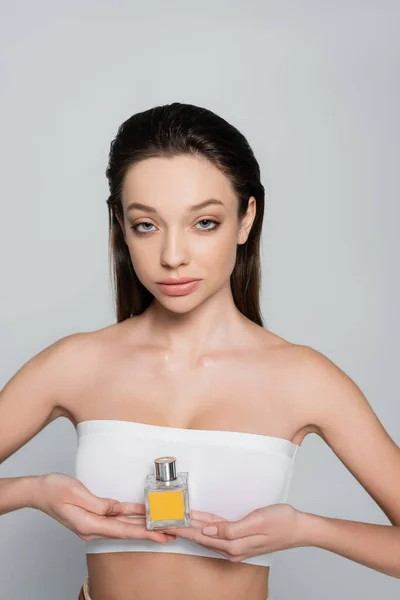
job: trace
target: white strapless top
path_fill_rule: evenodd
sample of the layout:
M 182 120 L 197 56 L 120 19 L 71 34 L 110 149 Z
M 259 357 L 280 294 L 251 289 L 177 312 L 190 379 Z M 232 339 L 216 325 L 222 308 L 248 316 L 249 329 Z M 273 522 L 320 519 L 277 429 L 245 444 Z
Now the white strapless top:
M 295 458 L 299 446 L 287 439 L 258 434 L 219 430 L 204 430 L 177 428 L 118 420 L 87 420 L 77 424 L 76 476 L 93 494 L 126 502 L 144 503 L 144 481 L 147 474 L 154 473 L 154 459 L 161 456 L 176 456 L 177 472 L 189 472 L 188 481 L 190 509 L 211 512 L 229 520 L 239 520 L 255 509 L 268 505 L 286 502 Z M 151 540 L 105 538 L 85 541 L 86 553 L 129 552 L 161 552 L 196 555 L 227 560 L 224 556 L 193 542 L 177 536 L 176 540 L 165 545 Z M 241 562 L 269 567 L 273 552 L 249 558 Z

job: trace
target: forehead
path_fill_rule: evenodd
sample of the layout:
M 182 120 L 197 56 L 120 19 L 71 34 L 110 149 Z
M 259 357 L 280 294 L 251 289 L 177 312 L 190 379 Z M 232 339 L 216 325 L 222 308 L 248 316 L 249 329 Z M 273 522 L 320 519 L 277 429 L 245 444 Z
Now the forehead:
M 143 160 L 128 169 L 125 178 L 122 193 L 122 199 L 126 208 L 131 201 L 142 201 L 160 209 L 166 205 L 171 207 L 171 203 L 184 207 L 211 197 L 222 199 L 227 206 L 235 200 L 235 194 L 227 177 L 216 167 L 206 159 L 187 155 L 183 155 L 170 158 L 163 157 L 151 158 Z

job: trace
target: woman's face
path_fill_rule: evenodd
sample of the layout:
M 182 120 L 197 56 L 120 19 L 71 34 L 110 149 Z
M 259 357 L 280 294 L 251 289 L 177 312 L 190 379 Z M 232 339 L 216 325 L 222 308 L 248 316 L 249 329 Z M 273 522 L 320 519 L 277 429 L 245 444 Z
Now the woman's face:
M 128 170 L 124 182 L 122 197 L 124 219 L 121 225 L 134 269 L 139 279 L 160 303 L 172 310 L 179 310 L 199 303 L 228 284 L 235 264 L 237 245 L 246 242 L 255 214 L 255 199 L 251 196 L 246 214 L 239 224 L 237 214 L 238 202 L 226 176 L 207 160 L 187 155 L 181 155 L 171 158 L 152 158 L 141 161 Z M 188 277 L 200 280 L 193 289 L 180 289 L 158 285 L 166 277 L 177 278 Z M 194 209 L 197 204 L 204 205 Z

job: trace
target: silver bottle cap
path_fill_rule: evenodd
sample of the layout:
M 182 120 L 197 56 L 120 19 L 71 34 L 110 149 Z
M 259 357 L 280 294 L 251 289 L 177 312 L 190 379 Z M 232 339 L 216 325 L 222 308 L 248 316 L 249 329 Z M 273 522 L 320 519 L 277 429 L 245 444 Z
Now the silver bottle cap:
M 155 467 L 155 471 L 156 479 L 160 481 L 169 481 L 177 479 L 176 468 L 176 457 L 172 456 L 165 456 L 154 459 Z

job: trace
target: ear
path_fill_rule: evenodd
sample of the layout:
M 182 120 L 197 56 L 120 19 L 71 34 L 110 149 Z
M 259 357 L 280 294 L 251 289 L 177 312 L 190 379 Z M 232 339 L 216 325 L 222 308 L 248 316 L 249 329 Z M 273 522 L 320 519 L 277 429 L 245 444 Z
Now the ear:
M 252 226 L 256 215 L 256 201 L 254 196 L 250 196 L 248 203 L 248 206 L 246 212 L 242 217 L 238 234 L 238 244 L 244 244 L 247 240 Z

